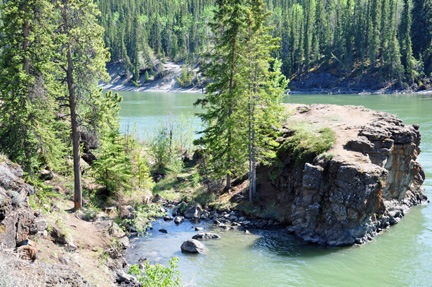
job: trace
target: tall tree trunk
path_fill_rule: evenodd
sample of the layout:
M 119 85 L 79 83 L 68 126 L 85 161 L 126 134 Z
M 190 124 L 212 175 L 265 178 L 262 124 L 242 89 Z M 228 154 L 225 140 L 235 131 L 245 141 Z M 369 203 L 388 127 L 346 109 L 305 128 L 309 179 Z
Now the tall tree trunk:
M 248 138 L 249 142 L 248 146 L 249 150 L 249 202 L 252 202 L 253 196 L 253 180 L 252 161 L 252 123 L 251 125 L 252 117 L 252 112 L 251 108 L 252 104 L 252 95 L 250 95 L 249 104 L 249 121 L 248 126 L 249 124 L 248 131 Z
M 237 39 L 237 35 L 235 37 L 234 37 L 232 53 L 233 54 L 231 62 L 230 72 L 229 93 L 232 93 L 234 88 L 234 73 L 236 57 Z M 232 138 L 232 129 L 230 128 L 231 129 L 227 132 L 229 133 L 227 146 L 228 154 L 228 165 L 230 169 L 230 167 L 232 160 L 231 150 Z M 229 171 L 228 172 L 226 178 L 226 182 L 225 191 L 229 191 L 231 187 L 231 175 Z M 230 119 L 232 114 L 232 100 L 231 98 L 229 103 L 228 110 L 228 119 Z M 235 29 L 236 31 L 236 35 L 238 29 L 238 25 L 236 25 Z
M 252 159 L 252 197 L 256 197 L 256 152 L 255 123 L 255 113 L 257 93 L 257 86 L 256 84 L 258 80 L 257 77 L 257 71 L 255 68 L 254 94 L 252 105 L 252 132 L 251 139 L 252 155 L 251 153 Z
M 28 38 L 30 33 L 30 30 L 29 23 L 26 19 L 23 24 L 23 35 L 24 37 L 22 47 L 23 45 L 23 51 L 26 51 L 28 48 L 30 42 Z M 23 62 L 23 67 L 26 74 L 29 75 L 30 73 L 30 65 L 28 57 L 24 57 Z M 26 5 L 25 10 L 24 8 L 26 15 L 28 12 L 28 8 Z
M 67 60 L 67 71 L 66 69 L 67 76 L 67 80 L 69 95 L 69 105 L 71 117 L 71 135 L 73 147 L 74 181 L 74 205 L 76 210 L 81 209 L 82 207 L 82 192 L 81 179 L 80 156 L 80 136 L 77 117 L 77 101 L 73 75 L 74 69 L 72 55 L 72 48 L 71 43 L 68 41 Z M 64 28 L 69 36 L 69 26 L 67 16 L 67 12 L 69 0 L 63 0 L 63 5 L 64 5 L 62 13 L 63 18 Z M 68 37 L 71 42 L 73 40 Z
M 69 94 L 69 102 L 71 117 L 72 132 L 71 134 L 73 146 L 74 182 L 74 191 L 75 189 L 74 201 L 75 209 L 81 209 L 82 205 L 82 194 L 81 179 L 80 156 L 80 134 L 78 129 L 78 125 L 76 109 L 76 98 L 74 82 L 73 73 L 73 68 L 71 47 L 69 44 L 67 55 L 68 60 L 67 77 L 68 86 Z

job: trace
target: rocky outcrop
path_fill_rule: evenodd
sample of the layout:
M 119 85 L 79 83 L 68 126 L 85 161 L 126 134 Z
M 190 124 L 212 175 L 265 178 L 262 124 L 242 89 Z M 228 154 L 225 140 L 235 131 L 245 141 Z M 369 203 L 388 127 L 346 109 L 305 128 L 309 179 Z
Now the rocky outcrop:
M 0 162 L 0 248 L 7 249 L 13 249 L 27 241 L 31 235 L 35 235 L 42 226 L 41 222 L 36 222 L 33 212 L 29 206 L 27 198 L 29 195 L 33 194 L 34 190 L 32 186 L 25 184 L 22 178 L 23 174 L 22 168 L 7 161 Z
M 417 160 L 419 154 L 421 137 L 418 125 L 406 125 L 395 116 L 385 113 L 377 113 L 366 109 L 362 111 L 352 107 L 346 107 L 356 112 L 352 116 L 363 117 L 364 125 L 354 126 L 350 123 L 345 125 L 340 123 L 334 128 L 338 139 L 335 147 L 329 152 L 330 156 L 317 156 L 313 161 L 293 169 L 288 163 L 273 183 L 280 191 L 279 199 L 287 205 L 287 220 L 290 224 L 289 230 L 307 242 L 335 246 L 350 245 L 367 241 L 384 229 L 398 222 L 412 206 L 428 202 L 422 185 L 426 175 Z M 330 106 L 312 106 L 312 113 Z M 347 132 L 355 135 L 350 139 L 346 139 Z M 289 154 L 285 163 L 292 161 Z
M 30 264 L 28 261 L 18 258 L 14 255 L 0 251 L 0 286 L 68 286 L 85 287 L 94 286 L 85 280 L 77 271 L 66 265 L 40 262 Z

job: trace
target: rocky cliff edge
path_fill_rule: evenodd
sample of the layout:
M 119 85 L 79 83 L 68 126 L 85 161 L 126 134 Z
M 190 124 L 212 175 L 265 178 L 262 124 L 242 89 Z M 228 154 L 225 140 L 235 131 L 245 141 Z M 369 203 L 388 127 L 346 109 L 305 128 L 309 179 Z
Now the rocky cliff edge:
M 330 127 L 335 133 L 336 141 L 329 151 L 316 157 L 311 161 L 299 167 L 294 167 L 292 154 L 287 153 L 280 175 L 271 182 L 278 190 L 277 200 L 287 207 L 287 220 L 290 225 L 289 230 L 307 242 L 333 246 L 342 246 L 366 242 L 383 230 L 394 224 L 398 223 L 410 208 L 416 205 L 427 203 L 427 198 L 422 186 L 426 175 L 417 160 L 420 150 L 421 136 L 418 125 L 406 125 L 394 115 L 353 106 L 317 105 L 306 106 L 302 105 L 291 105 L 287 107 L 291 112 L 289 123 L 284 128 L 289 131 L 300 123 L 307 123 L 314 127 Z M 287 138 L 296 132 L 286 132 Z

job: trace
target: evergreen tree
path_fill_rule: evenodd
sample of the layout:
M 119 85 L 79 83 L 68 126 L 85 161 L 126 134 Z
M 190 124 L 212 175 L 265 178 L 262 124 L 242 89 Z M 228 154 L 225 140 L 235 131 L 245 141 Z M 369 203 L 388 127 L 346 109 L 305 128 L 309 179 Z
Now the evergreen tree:
M 125 136 L 121 135 L 119 129 L 119 114 L 120 108 L 119 103 L 123 100 L 117 93 L 113 94 L 111 91 L 106 94 L 103 101 L 97 101 L 104 104 L 100 107 L 101 114 L 111 118 L 100 119 L 103 123 L 110 122 L 113 124 L 100 128 L 101 132 L 101 144 L 97 151 L 97 159 L 91 167 L 97 181 L 104 186 L 107 191 L 111 192 L 115 192 L 123 188 L 130 187 L 129 182 L 132 176 L 132 167 L 131 158 L 127 153 L 125 149 Z
M 225 175 L 226 179 L 225 191 L 230 189 L 232 176 L 244 172 L 246 159 L 245 136 L 245 129 L 243 120 L 238 113 L 241 109 L 241 99 L 242 89 L 240 73 L 243 66 L 244 43 L 242 37 L 245 33 L 247 16 L 249 11 L 243 0 L 218 0 L 211 27 L 215 36 L 214 41 L 214 50 L 212 54 L 206 55 L 212 60 L 202 66 L 202 73 L 213 81 L 206 87 L 206 98 L 197 102 L 207 106 L 206 113 L 199 115 L 206 126 L 200 142 L 206 147 L 211 156 L 209 160 L 212 165 L 212 171 L 216 178 L 220 178 Z
M 64 145 L 58 140 L 56 128 L 53 123 L 55 110 L 53 102 L 54 96 L 58 91 L 53 78 L 54 66 L 51 62 L 51 57 L 54 50 L 54 46 L 51 36 L 55 29 L 49 18 L 52 14 L 53 8 L 50 1 L 40 0 L 21 0 L 19 1 L 8 1 L 3 8 L 4 16 L 0 44 L 2 51 L 0 58 L 0 99 L 2 103 L 0 107 L 0 134 L 0 143 L 2 151 L 8 155 L 10 159 L 22 165 L 27 172 L 31 173 L 41 165 L 45 164 L 51 167 L 56 167 L 63 154 Z
M 425 71 L 428 76 L 432 71 L 432 0 L 413 0 L 413 7 L 412 14 L 415 15 L 415 21 L 412 22 L 412 27 L 411 32 L 413 47 L 412 46 L 414 57 L 419 59 L 421 55 L 422 60 L 423 58 Z
M 275 131 L 271 128 L 278 126 L 278 120 L 277 116 L 281 110 L 281 105 L 280 105 L 287 82 L 281 75 L 281 63 L 276 61 L 273 68 L 274 72 L 270 71 L 269 63 L 273 61 L 271 55 L 272 51 L 278 48 L 277 43 L 279 39 L 273 38 L 268 34 L 270 29 L 264 26 L 266 20 L 269 14 L 266 10 L 262 0 L 254 0 L 250 2 L 250 10 L 247 21 L 246 48 L 245 55 L 246 61 L 241 73 L 244 93 L 245 102 L 248 105 L 242 109 L 248 111 L 245 116 L 248 120 L 248 143 L 250 188 L 249 199 L 251 202 L 256 193 L 256 163 L 258 158 L 262 164 L 276 156 L 270 147 L 278 145 L 273 139 L 275 136 Z
M 271 35 L 282 38 L 282 47 L 272 52 L 273 57 L 282 57 L 284 75 L 302 77 L 305 69 L 309 70 L 323 63 L 332 64 L 337 57 L 337 65 L 345 70 L 345 76 L 349 76 L 361 66 L 361 75 L 365 67 L 369 67 L 369 73 L 379 72 L 381 80 L 389 80 L 394 59 L 390 51 L 394 48 L 392 31 L 396 30 L 402 57 L 402 62 L 407 78 L 411 79 L 422 73 L 414 57 L 424 59 L 427 73 L 432 72 L 432 49 L 430 44 L 432 40 L 432 0 L 290 0 L 267 0 L 268 8 L 273 13 L 266 21 L 266 27 L 272 27 Z M 184 60 L 191 54 L 212 48 L 210 40 L 211 34 L 209 22 L 213 5 L 217 2 L 212 0 L 204 1 L 189 0 L 179 1 L 162 0 L 158 1 L 148 0 L 119 0 L 114 3 L 110 0 L 102 0 L 97 2 L 107 17 L 101 17 L 101 23 L 106 29 L 105 41 L 112 51 L 112 61 L 122 61 L 125 69 L 134 74 L 136 80 L 137 66 L 133 59 L 135 54 L 134 49 L 138 50 L 139 55 L 143 54 L 147 67 L 151 68 L 149 46 L 160 56 L 164 54 L 178 61 Z M 137 48 L 131 48 L 134 37 L 134 17 L 139 17 L 139 27 L 143 40 Z M 412 21 L 412 29 L 408 29 L 411 11 L 410 2 L 414 3 L 413 12 L 416 16 L 416 21 Z M 410 32 L 412 37 L 411 48 L 407 37 Z M 398 4 L 406 4 L 402 9 L 397 8 Z M 246 6 L 251 1 L 245 1 Z M 408 58 L 411 49 L 412 56 Z M 328 64 L 320 67 L 327 68 Z
M 59 59 L 58 62 L 65 74 L 67 86 L 67 105 L 70 111 L 71 131 L 71 136 L 73 148 L 74 182 L 75 197 L 74 201 L 76 209 L 80 209 L 82 205 L 81 171 L 80 162 L 80 134 L 85 131 L 86 127 L 95 129 L 100 122 L 96 121 L 90 121 L 87 124 L 78 118 L 81 114 L 82 119 L 92 119 L 88 115 L 89 113 L 97 116 L 97 111 L 94 110 L 93 100 L 100 96 L 101 92 L 97 87 L 98 80 L 107 78 L 107 74 L 105 68 L 106 61 L 108 60 L 108 54 L 103 42 L 103 28 L 97 24 L 97 17 L 100 13 L 92 0 L 81 0 L 77 1 L 63 0 L 59 0 L 56 7 L 61 13 L 61 22 L 59 26 L 59 35 L 58 40 L 61 44 L 61 48 L 58 54 Z M 95 102 L 100 104 L 100 100 Z

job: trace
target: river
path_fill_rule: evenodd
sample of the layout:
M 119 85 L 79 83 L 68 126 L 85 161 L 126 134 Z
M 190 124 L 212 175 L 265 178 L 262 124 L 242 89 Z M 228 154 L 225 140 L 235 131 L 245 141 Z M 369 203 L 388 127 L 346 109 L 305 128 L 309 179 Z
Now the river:
M 191 223 L 186 222 L 177 227 L 171 222 L 155 222 L 153 235 L 132 240 L 133 248 L 128 251 L 127 257 L 130 263 L 135 263 L 140 257 L 147 257 L 151 263 L 159 263 L 166 264 L 170 257 L 179 256 L 179 270 L 184 284 L 188 286 L 432 286 L 432 205 L 414 208 L 396 225 L 385 231 L 371 242 L 364 245 L 344 248 L 322 248 L 301 243 L 285 233 L 272 231 L 259 231 L 248 235 L 240 232 L 218 230 L 222 238 L 218 240 L 204 242 L 209 250 L 208 254 L 196 256 L 186 255 L 180 252 L 181 243 L 195 234 Z M 426 172 L 425 186 L 427 195 L 432 199 L 432 96 L 418 95 L 288 95 L 284 101 L 289 103 L 358 105 L 395 114 L 407 124 L 419 123 L 422 135 L 421 152 L 419 160 Z M 160 120 L 175 118 L 182 113 L 200 111 L 192 106 L 193 102 L 202 95 L 120 92 L 124 99 L 121 112 L 121 130 L 128 131 L 136 124 L 137 134 L 142 137 L 151 132 Z M 158 233 L 160 226 L 168 230 L 168 234 Z M 203 224 L 205 228 L 211 230 L 213 226 Z

